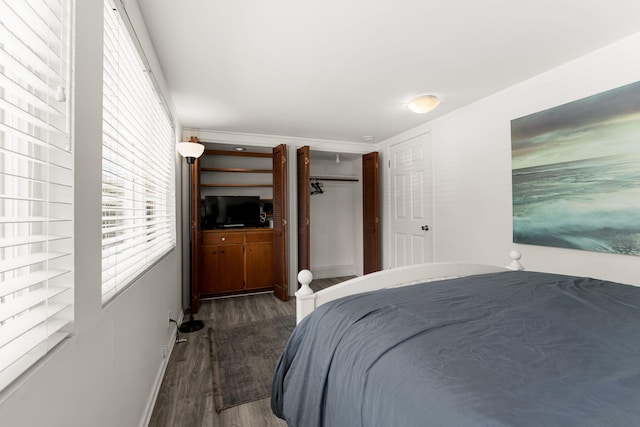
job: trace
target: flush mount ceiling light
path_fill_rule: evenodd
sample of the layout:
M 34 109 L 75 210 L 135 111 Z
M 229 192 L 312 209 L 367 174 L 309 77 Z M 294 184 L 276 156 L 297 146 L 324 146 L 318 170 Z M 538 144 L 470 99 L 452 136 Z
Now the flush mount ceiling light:
M 421 95 L 411 100 L 408 105 L 408 109 L 415 113 L 422 114 L 427 113 L 433 110 L 438 106 L 440 102 L 438 98 L 434 95 Z

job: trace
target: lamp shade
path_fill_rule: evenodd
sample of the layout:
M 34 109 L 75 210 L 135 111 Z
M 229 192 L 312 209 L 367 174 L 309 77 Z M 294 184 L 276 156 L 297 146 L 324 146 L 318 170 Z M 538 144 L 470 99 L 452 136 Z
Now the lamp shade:
M 186 158 L 199 158 L 203 154 L 205 147 L 204 145 L 196 142 L 181 142 L 177 144 L 177 149 L 180 155 Z
M 434 95 L 423 95 L 415 98 L 410 101 L 408 105 L 409 110 L 415 113 L 421 114 L 429 112 L 433 110 L 438 106 L 440 102 L 438 98 Z

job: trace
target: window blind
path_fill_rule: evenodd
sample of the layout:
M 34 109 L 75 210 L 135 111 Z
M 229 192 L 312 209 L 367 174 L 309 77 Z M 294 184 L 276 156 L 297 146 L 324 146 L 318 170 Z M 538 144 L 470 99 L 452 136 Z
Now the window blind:
M 127 286 L 175 246 L 175 138 L 170 120 L 161 103 L 161 98 L 155 90 L 151 78 L 117 7 L 121 5 L 111 0 L 105 0 L 104 21 L 104 65 L 102 187 L 102 288 L 103 302 L 107 301 Z
M 0 0 L 0 389 L 4 388 L 69 334 L 73 317 L 73 156 L 70 143 L 69 106 L 65 93 L 68 80 L 70 51 L 70 3 L 66 0 Z

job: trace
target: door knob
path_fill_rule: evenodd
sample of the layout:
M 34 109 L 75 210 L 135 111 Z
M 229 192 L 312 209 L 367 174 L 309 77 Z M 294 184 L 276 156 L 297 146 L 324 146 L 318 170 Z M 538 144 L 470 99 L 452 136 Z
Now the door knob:
M 429 231 L 429 227 L 428 225 L 424 225 L 420 228 L 424 231 Z

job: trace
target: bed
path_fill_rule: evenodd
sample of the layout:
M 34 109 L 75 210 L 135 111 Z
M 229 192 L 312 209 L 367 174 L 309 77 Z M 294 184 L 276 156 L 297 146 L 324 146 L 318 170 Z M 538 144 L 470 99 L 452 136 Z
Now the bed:
M 338 426 L 631 426 L 640 425 L 640 288 L 588 278 L 524 271 L 515 262 L 511 269 L 479 265 L 450 263 L 392 269 L 360 277 L 316 293 L 304 290 L 298 301 L 299 322 L 279 360 L 273 378 L 271 403 L 273 412 L 291 427 Z

